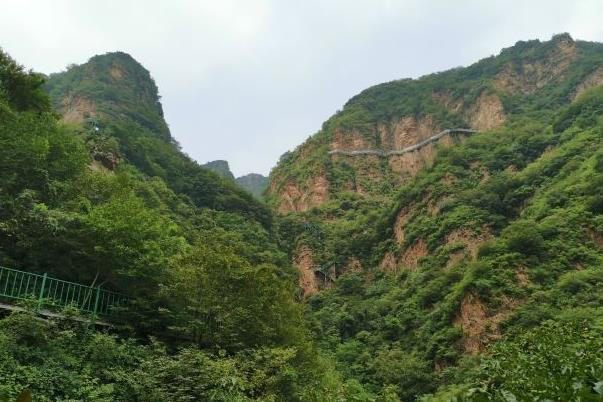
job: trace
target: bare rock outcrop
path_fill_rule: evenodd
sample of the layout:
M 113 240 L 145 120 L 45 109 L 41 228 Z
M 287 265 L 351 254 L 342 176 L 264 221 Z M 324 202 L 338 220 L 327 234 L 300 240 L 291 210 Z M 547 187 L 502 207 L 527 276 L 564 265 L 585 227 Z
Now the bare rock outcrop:
M 575 43 L 569 35 L 557 38 L 554 49 L 544 58 L 533 62 L 527 61 L 517 65 L 510 63 L 506 64 L 503 68 L 492 81 L 493 86 L 498 90 L 503 92 L 510 93 L 520 92 L 526 94 L 532 94 L 541 88 L 563 76 L 569 66 L 576 56 L 577 51 Z
M 585 77 L 585 79 L 577 85 L 572 94 L 572 99 L 574 99 L 581 95 L 585 91 L 590 88 L 598 86 L 603 84 L 603 67 L 600 67 Z
M 66 97 L 62 102 L 63 122 L 77 124 L 84 122 L 86 118 L 96 117 L 98 114 L 96 105 L 93 101 L 81 96 Z
M 462 345 L 465 352 L 476 355 L 481 351 L 483 344 L 481 339 L 486 327 L 487 309 L 480 299 L 476 295 L 469 293 L 462 299 L 459 313 L 454 322 L 458 326 L 462 329 L 463 333 Z
M 379 265 L 379 269 L 386 272 L 396 272 L 398 267 L 398 266 L 394 253 L 390 252 L 387 252 L 384 256 Z
M 473 293 L 469 293 L 464 296 L 461 303 L 459 312 L 453 323 L 463 330 L 463 337 L 461 340 L 461 346 L 466 353 L 475 355 L 481 352 L 486 344 L 490 341 L 500 337 L 500 323 L 509 317 L 512 312 L 519 304 L 519 302 L 510 298 L 503 296 L 502 303 L 497 312 L 490 315 L 485 305 L 479 297 Z
M 315 273 L 316 265 L 314 262 L 312 251 L 308 246 L 301 246 L 296 253 L 293 259 L 293 264 L 297 269 L 299 273 L 299 285 L 302 291 L 304 297 L 314 294 L 319 291 L 319 280 Z
M 405 251 L 401 259 L 400 264 L 406 268 L 413 269 L 417 268 L 419 260 L 424 257 L 428 255 L 428 248 L 427 244 L 424 239 L 420 238 L 409 247 Z
M 487 131 L 500 126 L 504 123 L 506 118 L 503 105 L 499 97 L 493 94 L 482 92 L 473 106 L 469 110 L 467 114 L 471 127 L 479 131 Z
M 493 237 L 491 230 L 488 226 L 483 226 L 479 232 L 478 232 L 464 228 L 455 230 L 447 235 L 445 241 L 447 245 L 460 244 L 464 246 L 466 252 L 472 259 L 476 258 L 479 247 L 487 241 L 492 239 Z
M 415 144 L 432 136 L 435 132 L 439 131 L 435 125 L 432 117 L 428 115 L 418 120 L 414 117 L 407 116 L 394 120 L 387 124 L 379 124 L 377 130 L 380 140 L 381 148 L 386 151 L 402 149 Z
M 279 193 L 280 197 L 280 202 L 278 208 L 278 213 L 285 214 L 291 212 L 303 212 L 308 210 L 313 207 L 318 206 L 328 200 L 329 196 L 329 183 L 325 175 L 319 175 L 312 178 L 308 179 L 303 187 L 301 187 L 293 181 L 287 181 Z

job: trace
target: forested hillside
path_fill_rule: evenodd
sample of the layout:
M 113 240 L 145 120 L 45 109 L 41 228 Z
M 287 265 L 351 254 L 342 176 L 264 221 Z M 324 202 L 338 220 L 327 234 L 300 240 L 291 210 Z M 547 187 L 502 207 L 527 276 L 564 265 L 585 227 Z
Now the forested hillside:
M 0 265 L 109 289 L 127 295 L 131 300 L 113 320 L 113 329 L 101 331 L 72 320 L 47 321 L 28 314 L 4 315 L 0 322 L 0 394 L 11 398 L 28 388 L 36 401 L 81 400 L 91 401 L 276 400 L 321 400 L 314 395 L 342 395 L 345 389 L 312 347 L 302 316 L 301 306 L 295 302 L 295 274 L 271 232 L 269 211 L 248 194 L 191 161 L 177 149 L 162 118 L 156 89 L 147 72 L 124 53 L 96 57 L 89 63 L 52 77 L 44 88 L 44 76 L 25 71 L 4 52 L 0 57 Z M 87 114 L 61 108 L 68 123 L 60 122 L 61 115 L 54 111 L 44 89 L 48 89 L 59 107 L 75 100 L 91 107 Z
M 161 178 L 174 192 L 187 195 L 196 206 L 222 210 L 238 210 L 266 225 L 270 225 L 270 215 L 266 208 L 230 181 L 226 180 L 208 169 L 203 169 L 182 152 L 170 133 L 164 117 L 156 86 L 148 71 L 126 53 L 117 52 L 93 57 L 86 64 L 70 66 L 67 71 L 51 75 L 46 84 L 46 88 L 56 109 L 64 116 L 63 120 L 68 123 L 83 124 L 95 134 L 86 137 L 87 146 L 93 150 L 93 158 L 105 167 L 111 169 L 123 159 L 148 176 Z
M 375 86 L 352 98 L 316 135 L 282 158 L 271 174 L 268 202 L 283 215 L 278 221 L 283 244 L 300 273 L 300 280 L 309 308 L 307 315 L 322 351 L 332 356 L 344 378 L 358 380 L 369 394 L 391 389 L 403 400 L 413 400 L 427 393 L 438 393 L 432 400 L 600 400 L 603 375 L 602 353 L 603 298 L 601 205 L 603 107 L 603 44 L 575 41 L 565 33 L 547 42 L 521 42 L 473 65 L 411 80 L 401 80 Z M 448 134 L 411 152 L 395 153 L 444 130 L 454 128 L 475 129 L 475 134 Z M 391 156 L 379 156 L 364 150 L 387 151 Z
M 176 144 L 164 119 L 157 88 L 148 71 L 126 53 L 107 53 L 48 77 L 26 70 L 0 50 L 0 265 L 117 292 L 128 299 L 102 325 L 93 325 L 74 307 L 56 311 L 58 316 L 42 317 L 37 299 L 22 303 L 24 311 L 0 314 L 0 399 L 31 393 L 34 401 L 361 401 L 365 402 L 426 401 L 600 401 L 603 394 L 603 44 L 578 41 L 563 33 L 546 42 L 524 41 L 468 67 L 376 85 L 355 96 L 303 145 L 284 155 L 270 174 L 265 203 L 225 178 L 191 160 Z M 249 189 L 265 185 L 259 177 L 248 177 Z M 228 177 L 227 163 L 209 165 Z

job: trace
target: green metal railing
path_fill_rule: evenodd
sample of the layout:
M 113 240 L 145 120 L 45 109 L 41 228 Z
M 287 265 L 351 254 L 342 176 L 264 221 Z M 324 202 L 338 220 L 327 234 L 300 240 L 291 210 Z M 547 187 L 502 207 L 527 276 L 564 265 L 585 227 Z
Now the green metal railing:
M 37 301 L 38 308 L 44 307 L 55 308 L 74 306 L 83 312 L 88 313 L 95 317 L 101 315 L 110 315 L 117 306 L 125 304 L 126 298 L 120 294 L 96 287 L 88 286 L 49 277 L 45 274 L 42 275 L 8 268 L 0 266 L 0 298 L 4 299 Z

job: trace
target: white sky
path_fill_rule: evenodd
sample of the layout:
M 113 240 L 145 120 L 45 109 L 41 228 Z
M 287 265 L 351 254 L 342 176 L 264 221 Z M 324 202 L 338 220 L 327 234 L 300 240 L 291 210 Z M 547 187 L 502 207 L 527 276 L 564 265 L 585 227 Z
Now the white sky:
M 235 175 L 256 172 L 266 174 L 284 152 L 294 148 L 319 129 L 322 123 L 352 96 L 370 85 L 405 77 L 412 77 L 472 63 L 520 40 L 536 39 L 547 40 L 555 33 L 568 32 L 576 39 L 603 41 L 603 0 L 440 1 L 432 0 L 298 0 L 164 0 L 0 0 L 0 46 L 26 67 L 45 73 L 61 71 L 70 63 L 82 63 L 95 54 L 119 50 L 129 53 L 150 71 L 159 88 L 167 120 L 173 135 L 188 154 L 200 162 L 218 159 L 228 160 Z

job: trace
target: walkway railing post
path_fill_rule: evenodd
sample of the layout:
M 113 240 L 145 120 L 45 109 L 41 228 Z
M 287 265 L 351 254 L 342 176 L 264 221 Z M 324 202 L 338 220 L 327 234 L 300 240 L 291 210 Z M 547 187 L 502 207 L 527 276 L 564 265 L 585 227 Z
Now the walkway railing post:
M 97 288 L 93 311 L 93 319 L 95 319 L 97 315 L 98 301 L 99 303 L 100 293 L 100 286 L 97 287 Z
M 41 287 L 38 300 L 38 309 L 41 309 L 43 302 L 44 297 L 44 293 L 47 277 L 47 273 L 44 273 L 43 275 Z

